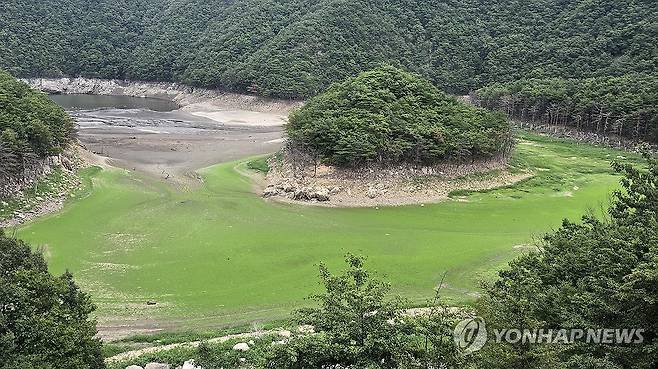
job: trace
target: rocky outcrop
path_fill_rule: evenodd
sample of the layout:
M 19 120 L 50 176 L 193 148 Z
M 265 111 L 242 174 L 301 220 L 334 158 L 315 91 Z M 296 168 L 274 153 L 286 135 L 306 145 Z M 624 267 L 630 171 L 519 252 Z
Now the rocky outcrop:
M 21 172 L 8 175 L 0 175 L 0 227 L 16 226 L 43 215 L 55 212 L 61 208 L 71 192 L 81 187 L 81 183 L 76 173 L 78 169 L 84 165 L 82 159 L 78 156 L 77 149 L 72 148 L 64 154 L 43 159 L 35 159 L 23 162 L 23 168 Z
M 300 160 L 291 154 L 284 148 L 282 155 L 274 156 L 269 163 L 270 170 L 266 178 L 267 186 L 263 191 L 263 197 L 288 202 L 301 202 L 333 207 L 372 207 L 392 205 L 403 205 L 433 203 L 449 199 L 449 194 L 456 190 L 486 190 L 512 184 L 533 176 L 530 172 L 512 173 L 508 170 L 507 157 L 503 156 L 484 161 L 461 163 L 444 163 L 431 166 L 421 166 L 406 164 L 387 166 L 366 166 L 358 168 L 341 168 L 322 165 L 311 161 Z
M 308 187 L 293 181 L 286 180 L 279 183 L 268 185 L 263 192 L 263 197 L 266 198 L 281 196 L 293 200 L 305 201 L 326 202 L 330 201 L 332 195 L 338 194 L 341 190 L 339 187 L 334 187 L 330 189 L 326 187 Z
M 41 178 L 51 174 L 55 167 L 63 167 L 69 170 L 74 170 L 74 163 L 66 155 L 58 155 L 41 159 L 37 158 L 23 160 L 23 167 L 21 171 L 17 173 L 7 174 L 0 175 L 0 198 L 9 198 L 19 193 L 32 185 Z

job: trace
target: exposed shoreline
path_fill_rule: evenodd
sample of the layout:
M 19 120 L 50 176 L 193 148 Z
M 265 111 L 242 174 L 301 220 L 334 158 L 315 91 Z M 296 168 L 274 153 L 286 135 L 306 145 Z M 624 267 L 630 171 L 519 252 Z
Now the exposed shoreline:
M 272 127 L 281 126 L 286 123 L 288 114 L 294 109 L 303 105 L 303 101 L 276 99 L 267 98 L 258 96 L 233 93 L 219 90 L 192 87 L 176 83 L 94 79 L 77 77 L 79 78 L 35 78 L 21 79 L 32 87 L 44 92 L 54 94 L 78 94 L 124 96 L 166 99 L 177 103 L 182 111 L 227 125 Z
M 271 170 L 266 177 L 265 187 L 262 191 L 263 197 L 279 202 L 300 204 L 325 207 L 352 208 L 386 206 L 424 205 L 450 200 L 452 191 L 481 191 L 510 186 L 533 177 L 534 173 L 527 171 L 515 172 L 511 170 L 506 157 L 500 157 L 464 165 L 445 163 L 433 166 L 400 165 L 389 167 L 370 167 L 359 170 L 343 169 L 321 165 L 317 166 L 296 164 L 285 158 L 283 159 L 272 158 L 269 162 Z M 452 200 L 461 201 L 468 201 L 458 196 Z
M 194 187 L 200 182 L 196 170 L 212 165 L 256 155 L 276 152 L 281 146 L 284 125 L 290 112 L 304 103 L 299 101 L 270 99 L 251 95 L 245 95 L 201 88 L 194 88 L 175 83 L 162 83 L 81 78 L 35 78 L 23 80 L 33 87 L 47 93 L 70 95 L 77 94 L 107 96 L 122 96 L 166 99 L 176 103 L 180 109 L 168 112 L 111 109 L 71 112 L 78 124 L 79 139 L 84 147 L 92 152 L 106 157 L 113 166 L 142 172 L 184 188 Z

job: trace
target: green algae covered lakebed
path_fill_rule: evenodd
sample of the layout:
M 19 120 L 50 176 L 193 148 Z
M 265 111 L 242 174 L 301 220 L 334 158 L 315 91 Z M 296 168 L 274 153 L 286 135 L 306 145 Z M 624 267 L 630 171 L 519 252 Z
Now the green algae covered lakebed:
M 60 213 L 44 218 L 18 229 L 18 236 L 44 249 L 53 272 L 72 271 L 83 289 L 91 293 L 97 305 L 99 323 L 108 325 L 125 323 L 177 327 L 199 327 L 271 320 L 284 317 L 294 308 L 308 303 L 305 297 L 318 290 L 317 265 L 322 261 L 334 268 L 341 267 L 344 254 L 349 252 L 367 256 L 369 268 L 390 281 L 395 292 L 409 299 L 411 304 L 421 304 L 433 295 L 433 289 L 447 271 L 444 291 L 451 304 L 467 304 L 477 296 L 480 280 L 492 278 L 512 258 L 529 248 L 523 247 L 560 224 L 563 217 L 575 220 L 588 211 L 599 213 L 618 184 L 618 178 L 609 167 L 610 160 L 638 160 L 633 156 L 612 150 L 521 134 L 512 162 L 514 170 L 532 170 L 536 176 L 514 186 L 480 193 L 460 194 L 459 199 L 431 205 L 353 209 L 324 208 L 267 202 L 252 191 L 251 179 L 243 175 L 248 160 L 217 165 L 200 171 L 205 181 L 198 189 L 180 191 L 156 180 L 123 170 L 86 169 L 82 174 L 86 186 Z

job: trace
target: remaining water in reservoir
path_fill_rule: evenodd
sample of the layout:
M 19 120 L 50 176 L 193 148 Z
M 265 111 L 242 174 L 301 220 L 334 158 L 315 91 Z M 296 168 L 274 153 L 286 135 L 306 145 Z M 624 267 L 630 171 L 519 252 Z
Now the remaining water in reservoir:
M 72 95 L 50 95 L 50 98 L 66 110 L 79 110 L 116 109 L 141 109 L 162 112 L 172 111 L 178 109 L 178 105 L 173 101 L 162 99 L 133 97 L 129 96 L 88 95 L 81 95 L 74 94 Z

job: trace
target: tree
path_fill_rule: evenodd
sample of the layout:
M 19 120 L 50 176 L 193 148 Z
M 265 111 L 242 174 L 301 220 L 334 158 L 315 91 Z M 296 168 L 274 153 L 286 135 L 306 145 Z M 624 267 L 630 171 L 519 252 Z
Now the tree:
M 0 369 L 88 369 L 105 368 L 99 339 L 94 338 L 96 331 L 96 323 L 88 317 L 95 310 L 88 295 L 80 290 L 75 283 L 71 274 L 67 272 L 61 276 L 55 277 L 48 272 L 47 264 L 41 254 L 32 252 L 29 246 L 23 242 L 7 236 L 0 229 Z
M 399 298 L 388 298 L 390 285 L 372 277 L 364 267 L 364 258 L 352 255 L 346 255 L 347 270 L 341 275 L 332 275 L 324 264 L 320 265 L 320 276 L 325 292 L 312 296 L 319 306 L 298 310 L 295 315 L 298 323 L 313 326 L 317 334 L 297 337 L 285 345 L 275 346 L 270 355 L 268 367 L 277 368 L 318 368 L 339 365 L 344 367 L 367 368 L 429 368 L 454 367 L 460 360 L 452 340 L 452 327 L 455 317 L 439 306 L 429 314 L 417 318 L 404 314 L 403 301 Z
M 658 343 L 655 336 L 658 330 L 658 213 L 658 160 L 646 153 L 648 170 L 639 169 L 631 165 L 615 163 L 614 168 L 624 175 L 621 182 L 623 190 L 615 192 L 606 220 L 589 215 L 584 217 L 580 224 L 565 220 L 560 229 L 545 236 L 541 250 L 521 257 L 511 263 L 508 269 L 500 272 L 498 281 L 487 287 L 485 295 L 480 302 L 480 312 L 490 327 L 559 329 L 579 328 L 646 329 L 644 344 L 615 345 L 577 344 L 568 345 L 490 344 L 480 355 L 482 368 L 654 368 L 658 363 Z

